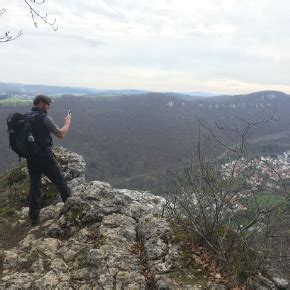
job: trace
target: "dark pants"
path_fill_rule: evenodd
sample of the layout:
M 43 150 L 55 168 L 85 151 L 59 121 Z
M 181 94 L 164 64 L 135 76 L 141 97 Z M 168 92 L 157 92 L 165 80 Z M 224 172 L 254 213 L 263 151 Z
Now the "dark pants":
M 48 177 L 56 186 L 61 196 L 63 203 L 72 194 L 58 166 L 54 156 L 51 151 L 40 155 L 34 158 L 27 158 L 27 164 L 29 173 L 30 181 L 30 191 L 28 199 L 29 205 L 29 216 L 32 222 L 36 221 L 39 217 L 40 209 L 40 196 L 41 178 L 42 174 Z

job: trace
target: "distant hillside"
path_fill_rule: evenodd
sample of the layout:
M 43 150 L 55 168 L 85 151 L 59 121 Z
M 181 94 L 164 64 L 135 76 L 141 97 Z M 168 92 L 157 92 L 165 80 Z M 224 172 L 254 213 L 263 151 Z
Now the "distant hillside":
M 248 103 L 259 102 L 261 101 L 264 102 L 268 100 L 277 100 L 282 98 L 289 97 L 289 95 L 279 91 L 261 91 L 257 92 L 254 92 L 249 94 L 241 95 L 222 95 L 205 98 L 205 102 L 211 103 L 213 102 L 217 103 L 228 102 L 232 102 L 239 103 L 244 102 Z
M 192 97 L 200 97 L 198 98 L 205 97 L 212 97 L 222 95 L 220 94 L 206 92 L 202 92 L 198 91 L 196 92 L 185 92 L 182 94 Z
M 38 94 L 46 94 L 52 96 L 70 95 L 83 96 L 83 95 L 90 96 L 94 96 L 111 97 L 127 95 L 138 95 L 147 93 L 151 92 L 146 90 L 130 89 L 119 89 L 113 90 L 99 89 L 79 87 L 58 86 L 44 85 L 25 84 L 0 82 L 0 101 L 4 96 L 8 97 L 16 95 L 19 96 L 28 96 L 32 97 Z M 205 97 L 214 96 L 214 94 L 202 92 L 188 93 L 178 93 L 174 92 L 170 93 L 182 98 L 191 100 L 200 98 Z
M 111 98 L 103 97 L 79 97 L 67 95 L 56 99 L 55 103 L 51 106 L 51 114 L 60 125 L 62 125 L 64 116 L 69 108 L 73 112 L 73 121 L 71 130 L 67 137 L 56 144 L 61 144 L 84 156 L 88 164 L 88 174 L 90 179 L 97 179 L 109 181 L 115 186 L 155 190 L 172 179 L 171 174 L 180 169 L 184 163 L 192 157 L 198 137 L 198 121 L 211 128 L 228 145 L 239 141 L 228 128 L 242 129 L 246 125 L 244 120 L 252 123 L 268 119 L 272 120 L 253 129 L 250 134 L 250 138 L 262 138 L 265 142 L 257 144 L 261 152 L 274 152 L 287 149 L 288 143 L 290 149 L 290 138 L 284 136 L 278 147 L 274 144 L 276 139 L 268 137 L 289 130 L 290 118 L 290 96 L 280 92 L 266 91 L 247 95 L 233 96 L 221 96 L 192 100 L 185 100 L 172 93 L 163 94 L 159 93 L 152 93 L 122 96 Z M 17 162 L 17 157 L 9 150 L 7 138 L 3 137 L 0 141 L 0 170 L 9 168 L 13 162 Z M 0 105 L 0 136 L 6 136 L 6 117 L 10 111 L 24 111 L 29 110 L 29 106 L 10 107 Z M 213 152 L 209 141 L 204 151 Z M 216 131 L 216 125 L 225 126 L 224 130 Z M 266 142 L 270 146 L 264 146 Z
M 78 87 L 58 86 L 42 85 L 26 84 L 12 83 L 8 83 L 0 82 L 0 95 L 8 95 L 6 96 L 15 95 L 20 95 L 18 96 L 24 95 L 33 97 L 38 94 L 45 94 L 53 96 L 59 96 L 68 94 L 69 95 L 75 95 L 80 96 L 84 95 L 93 96 L 117 96 L 121 95 L 142 94 L 148 92 L 144 90 L 127 89 L 119 90 L 109 90 L 88 88 Z
M 8 83 L 0 82 L 0 92 L 3 96 L 3 94 L 10 95 L 21 95 L 34 96 L 38 94 L 45 94 L 58 96 L 61 95 L 66 94 L 81 95 L 94 93 L 99 91 L 98 90 L 86 88 L 74 88 L 70 87 L 54 86 L 40 85 L 26 84 L 12 83 Z
M 194 94 L 192 95 L 184 93 L 168 92 L 163 94 L 168 95 L 179 98 L 190 101 L 197 100 L 204 98 L 204 95 L 194 95 Z

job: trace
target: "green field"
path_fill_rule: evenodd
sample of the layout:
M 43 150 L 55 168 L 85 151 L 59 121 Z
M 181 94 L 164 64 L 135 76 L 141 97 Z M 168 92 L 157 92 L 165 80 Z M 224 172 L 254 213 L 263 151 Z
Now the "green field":
M 286 202 L 286 198 L 280 195 L 276 194 L 267 193 L 259 192 L 260 193 L 255 193 L 250 203 L 251 206 L 255 208 L 257 205 L 261 208 L 266 208 L 274 206 L 282 205 Z
M 33 102 L 30 100 L 21 98 L 19 97 L 13 96 L 6 99 L 2 100 L 0 100 L 0 105 L 25 105 L 30 104 Z

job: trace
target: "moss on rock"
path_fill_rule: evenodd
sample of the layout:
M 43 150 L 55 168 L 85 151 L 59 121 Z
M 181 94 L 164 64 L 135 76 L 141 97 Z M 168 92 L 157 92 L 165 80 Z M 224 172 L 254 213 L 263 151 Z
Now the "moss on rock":
M 0 202 L 1 200 L 0 209 L 0 217 L 8 213 L 9 215 L 12 211 L 12 209 L 18 209 L 24 206 L 27 206 L 27 198 L 29 194 L 29 177 L 25 162 L 22 162 L 16 167 L 6 172 L 0 174 Z M 42 179 L 41 194 L 41 200 L 40 202 L 42 208 L 49 205 L 58 197 L 58 192 L 56 188 L 50 181 Z

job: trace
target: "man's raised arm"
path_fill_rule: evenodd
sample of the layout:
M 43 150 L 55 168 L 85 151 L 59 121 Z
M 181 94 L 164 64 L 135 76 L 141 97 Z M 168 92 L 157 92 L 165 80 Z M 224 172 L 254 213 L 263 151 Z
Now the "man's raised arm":
M 49 130 L 51 132 L 57 137 L 61 139 L 66 135 L 69 129 L 71 121 L 71 115 L 70 113 L 65 117 L 64 122 L 64 124 L 62 128 L 59 128 L 52 118 L 51 117 L 47 115 L 44 120 L 45 125 Z
M 61 139 L 64 138 L 68 131 L 70 127 L 71 119 L 71 115 L 70 113 L 65 117 L 64 122 L 64 123 L 63 127 L 58 130 L 59 131 L 52 132 L 55 136 Z

